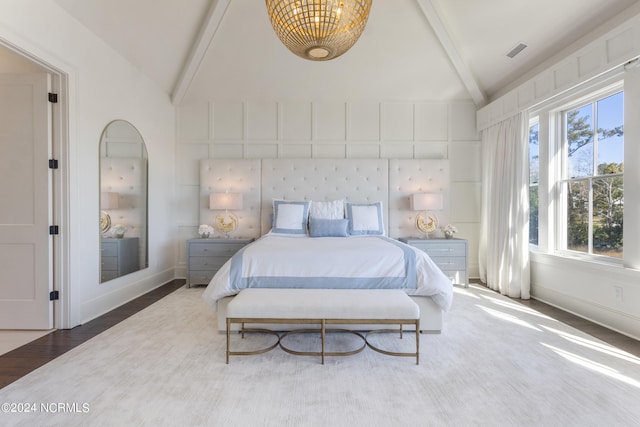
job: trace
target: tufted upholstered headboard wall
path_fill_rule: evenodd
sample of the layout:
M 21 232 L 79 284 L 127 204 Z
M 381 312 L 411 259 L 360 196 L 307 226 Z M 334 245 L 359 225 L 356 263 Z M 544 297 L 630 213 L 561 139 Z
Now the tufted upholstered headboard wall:
M 100 180 L 101 192 L 118 192 L 118 208 L 108 211 L 113 225 L 120 224 L 127 228 L 126 237 L 139 237 L 141 255 L 146 252 L 145 241 L 146 243 L 147 201 L 146 181 L 147 179 L 146 160 L 130 157 L 101 157 L 101 175 Z M 141 256 L 140 259 L 146 259 Z
M 239 227 L 233 235 L 243 237 L 257 237 L 261 236 L 260 215 L 261 207 L 260 203 L 261 197 L 261 161 L 256 159 L 203 159 L 200 163 L 200 224 L 213 225 L 215 216 L 218 212 L 209 210 L 209 194 L 213 192 L 222 192 L 241 193 L 243 201 L 243 210 L 239 212 L 232 212 L 239 217 Z
M 276 199 L 325 201 L 339 199 L 354 202 L 383 202 L 385 228 L 388 236 L 395 238 L 413 236 L 419 234 L 415 228 L 415 212 L 410 209 L 410 194 L 422 192 L 438 192 L 444 195 L 444 209 L 437 214 L 441 224 L 445 224 L 448 219 L 449 193 L 449 165 L 448 160 L 410 159 L 202 159 L 200 166 L 200 224 L 212 224 L 216 212 L 208 210 L 208 197 L 210 192 L 239 192 L 243 194 L 243 211 L 235 212 L 240 222 L 239 229 L 233 234 L 240 237 L 258 237 L 271 230 L 272 200 Z

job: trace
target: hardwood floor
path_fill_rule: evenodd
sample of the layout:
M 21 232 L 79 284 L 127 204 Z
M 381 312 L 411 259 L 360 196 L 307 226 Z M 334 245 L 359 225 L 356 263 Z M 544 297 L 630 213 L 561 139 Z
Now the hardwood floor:
M 515 301 L 539 311 L 539 312 L 582 331 L 611 345 L 636 356 L 640 358 L 640 341 L 634 339 L 589 321 L 557 308 L 533 299 L 527 300 L 513 299 Z
M 0 388 L 2 388 L 118 323 L 176 290 L 184 285 L 185 280 L 175 280 L 144 295 L 100 317 L 85 324 L 69 330 L 59 330 L 0 356 Z M 638 341 L 538 301 L 513 299 L 515 301 L 532 308 L 597 338 L 609 344 L 636 356 L 640 358 L 640 341 Z
M 640 341 L 634 339 L 599 325 L 560 309 L 534 299 L 525 300 L 512 298 L 512 300 L 519 303 L 536 310 L 548 316 L 575 328 L 613 346 L 636 356 L 640 358 Z M 480 286 L 485 286 L 478 279 L 469 281 Z
M 181 287 L 185 285 L 185 280 L 174 280 L 111 311 L 98 318 L 72 329 L 55 331 L 47 335 L 0 356 L 0 388 L 2 388 L 104 331 L 157 301 Z

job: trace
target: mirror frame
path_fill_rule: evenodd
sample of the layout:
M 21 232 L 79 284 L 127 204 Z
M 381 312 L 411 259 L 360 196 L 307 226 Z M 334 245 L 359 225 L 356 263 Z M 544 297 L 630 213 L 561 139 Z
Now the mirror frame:
M 143 137 L 134 125 L 125 120 L 117 119 L 108 123 L 102 131 L 99 144 L 99 208 L 100 258 L 100 284 L 148 267 L 148 152 Z

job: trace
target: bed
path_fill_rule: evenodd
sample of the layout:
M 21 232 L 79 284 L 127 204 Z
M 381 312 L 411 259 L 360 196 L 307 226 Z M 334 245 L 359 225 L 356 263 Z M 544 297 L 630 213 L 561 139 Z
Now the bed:
M 439 191 L 448 196 L 448 165 L 446 161 L 369 159 L 364 160 L 296 159 L 230 160 L 206 159 L 201 162 L 201 223 L 207 223 L 212 213 L 205 208 L 208 192 L 227 190 L 244 193 L 244 211 L 238 214 L 246 229 L 237 231 L 239 236 L 256 238 L 255 242 L 246 246 L 220 269 L 205 290 L 204 299 L 217 314 L 219 331 L 225 330 L 226 306 L 233 296 L 247 287 L 296 288 L 306 287 L 325 288 L 375 288 L 402 289 L 413 298 L 420 307 L 421 317 L 420 323 L 422 332 L 441 332 L 443 315 L 452 303 L 452 284 L 425 253 L 398 241 L 398 237 L 415 236 L 414 215 L 407 204 L 410 194 L 421 191 Z

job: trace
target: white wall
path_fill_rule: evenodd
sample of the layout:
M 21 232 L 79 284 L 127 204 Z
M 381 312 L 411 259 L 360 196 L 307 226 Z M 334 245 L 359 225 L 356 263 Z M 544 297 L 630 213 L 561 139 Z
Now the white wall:
M 465 101 L 471 98 L 416 0 L 375 1 L 364 32 L 353 47 L 343 55 L 330 61 L 309 61 L 292 54 L 279 40 L 272 28 L 264 7 L 255 7 L 261 0 L 233 0 L 228 5 L 223 18 L 185 95 L 185 100 L 206 102 L 212 100 L 264 100 L 337 101 L 390 100 Z
M 184 103 L 177 108 L 177 162 L 176 191 L 179 196 L 177 222 L 179 229 L 179 274 L 184 274 L 185 262 L 184 240 L 197 236 L 199 222 L 199 160 L 205 158 L 358 158 L 450 159 L 450 204 L 449 221 L 459 227 L 458 237 L 470 239 L 470 277 L 478 277 L 477 247 L 479 223 L 480 168 L 480 144 L 475 126 L 475 107 L 471 102 L 403 101 L 259 101 L 239 99 L 235 101 L 217 101 Z
M 623 77 L 622 65 L 640 55 L 640 4 L 633 9 L 635 14 L 613 28 L 603 27 L 593 31 L 600 36 L 586 36 L 590 41 L 551 66 L 478 111 L 478 129 L 483 129 L 518 112 L 534 107 L 540 111 L 540 223 L 540 243 L 538 249 L 531 253 L 531 296 L 633 337 L 640 340 L 640 269 L 640 252 L 638 241 L 640 226 L 638 219 L 640 192 L 637 178 L 639 168 L 637 143 L 640 133 L 634 113 L 640 110 L 640 79 L 636 76 L 629 78 L 629 72 L 625 73 L 625 191 L 624 266 L 578 260 L 555 253 L 553 229 L 549 225 L 553 217 L 551 204 L 547 197 L 552 191 L 548 170 L 541 159 L 553 157 L 545 145 L 550 131 L 548 106 L 571 94 L 583 91 L 605 77 Z M 617 287 L 621 290 L 622 298 L 618 298 Z
M 69 121 L 69 137 L 61 155 L 62 167 L 68 171 L 68 194 L 61 195 L 68 215 L 68 230 L 63 231 L 64 238 L 68 238 L 68 259 L 61 260 L 67 274 L 62 285 L 63 298 L 71 296 L 71 317 L 63 327 L 71 327 L 97 316 L 173 278 L 175 261 L 172 241 L 174 170 L 174 125 L 175 111 L 166 94 L 146 77 L 50 0 L 3 0 L 0 4 L 0 41 L 17 47 L 56 70 L 68 75 L 69 89 L 68 107 Z M 113 119 L 124 119 L 135 125 L 145 140 L 149 154 L 149 268 L 145 270 L 102 284 L 99 279 L 99 240 L 98 225 L 99 203 L 99 141 L 103 128 Z

